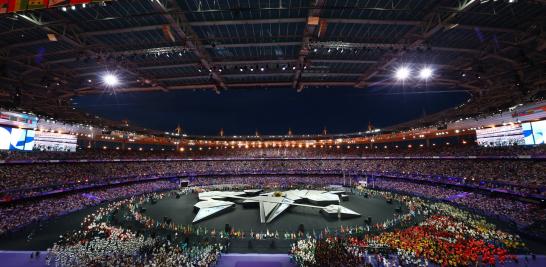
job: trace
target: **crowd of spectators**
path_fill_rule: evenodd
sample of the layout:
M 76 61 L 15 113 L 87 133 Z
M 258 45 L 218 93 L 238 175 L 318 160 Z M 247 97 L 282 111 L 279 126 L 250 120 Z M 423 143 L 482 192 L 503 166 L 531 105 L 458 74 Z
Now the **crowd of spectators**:
M 468 195 L 454 200 L 455 203 L 471 208 L 475 210 L 480 210 L 484 213 L 494 216 L 501 219 L 506 218 L 514 222 L 519 225 L 526 227 L 538 221 L 545 220 L 546 218 L 546 211 L 538 205 L 499 197 L 491 197 L 476 193 L 471 193 Z
M 197 244 L 179 243 L 179 240 L 153 234 L 145 230 L 136 232 L 126 227 L 119 226 L 108 223 L 103 219 L 110 218 L 112 209 L 127 201 L 113 203 L 87 216 L 82 223 L 82 227 L 77 231 L 65 235 L 48 250 L 46 264 L 54 266 L 164 266 L 168 267 L 181 266 L 195 267 L 208 266 L 214 266 L 223 248 L 221 244 L 201 242 Z
M 413 195 L 429 198 L 434 198 L 444 200 L 457 195 L 461 193 L 461 190 L 451 189 L 441 186 L 428 185 L 420 183 L 415 183 L 406 181 L 390 179 L 379 179 L 377 178 L 368 184 L 368 187 L 391 191 L 406 193 L 409 193 Z
M 76 242 L 61 245 L 57 244 L 48 251 L 48 265 L 55 266 L 164 266 L 168 267 L 187 266 L 194 266 L 198 267 L 207 266 L 214 266 L 220 256 L 221 247 L 218 245 L 211 245 L 195 246 L 185 249 L 178 248 L 168 240 L 159 238 L 145 237 L 142 235 L 137 236 L 124 229 L 123 237 L 119 238 L 111 233 L 116 231 L 109 227 L 110 234 L 104 238 L 94 238 L 87 242 Z
M 0 169 L 0 199 L 6 199 L 32 196 L 54 190 L 79 188 L 83 186 L 100 185 L 138 180 L 153 177 L 214 175 L 219 173 L 236 175 L 249 174 L 280 174 L 284 173 L 307 174 L 344 173 L 348 175 L 388 175 L 406 178 L 464 185 L 470 185 L 527 194 L 546 195 L 544 174 L 546 170 L 546 164 L 539 160 L 517 159 L 498 159 L 494 160 L 478 159 L 457 160 L 453 159 L 315 159 L 283 159 L 219 160 L 167 161 L 129 162 L 62 163 L 18 164 L 4 164 Z
M 403 202 L 410 210 L 410 214 L 394 227 L 383 228 L 379 231 L 358 231 L 361 227 L 341 227 L 335 230 L 326 228 L 319 232 L 299 232 L 291 236 L 296 242 L 290 250 L 295 263 L 301 266 L 354 266 L 399 265 L 426 266 L 430 263 L 445 266 L 464 266 L 482 263 L 493 265 L 516 260 L 512 253 L 525 249 L 525 245 L 518 236 L 502 231 L 479 216 L 444 203 L 432 202 L 419 198 L 364 188 L 363 193 Z M 82 228 L 62 237 L 48 252 L 48 263 L 57 266 L 117 266 L 121 265 L 144 266 L 211 266 L 216 263 L 222 250 L 229 246 L 229 240 L 236 238 L 253 238 L 253 235 L 242 235 L 220 230 L 220 237 L 213 231 L 190 226 L 186 227 L 165 227 L 168 223 L 153 222 L 141 217 L 140 208 L 143 201 L 149 201 L 168 194 L 154 193 L 112 203 L 87 216 L 82 224 Z M 267 238 L 278 239 L 281 235 L 268 231 Z M 127 208 L 133 211 L 127 215 Z
M 456 188 L 450 188 L 444 185 L 425 184 L 396 179 L 386 179 L 374 177 L 370 179 L 367 184 L 368 188 L 374 188 L 394 192 L 409 194 L 435 200 L 448 201 L 453 204 L 471 209 L 483 214 L 501 219 L 505 221 L 513 222 L 522 227 L 526 227 L 538 221 L 546 219 L 546 212 L 537 204 L 530 203 L 504 197 L 494 197 L 474 192 L 466 192 Z M 284 189 L 306 187 L 326 187 L 330 185 L 336 185 L 355 186 L 359 184 L 357 180 L 350 178 L 333 175 L 327 176 L 306 176 L 289 175 L 285 176 L 238 176 L 216 177 L 202 177 L 191 180 L 190 185 L 195 186 L 208 186 L 215 185 L 217 189 L 227 188 L 227 190 L 233 190 L 233 186 L 239 186 L 238 189 L 259 188 L 279 188 Z
M 466 192 L 445 186 L 430 184 L 417 183 L 398 179 L 387 179 L 374 177 L 369 179 L 367 186 L 371 188 L 413 195 L 431 199 L 444 201 L 473 210 L 476 212 L 514 223 L 523 228 L 542 220 L 546 220 L 546 212 L 539 205 L 501 197 L 493 197 L 473 192 Z M 121 198 L 125 198 L 148 192 L 175 189 L 179 184 L 168 181 L 158 180 L 101 189 L 97 189 L 85 192 L 71 193 L 53 197 L 21 202 L 0 207 L 0 215 L 3 219 L 0 223 L 0 233 L 15 229 L 23 225 L 60 215 L 111 200 Z M 344 177 L 337 175 L 305 176 L 297 175 L 283 175 L 271 176 L 251 175 L 249 176 L 224 176 L 218 177 L 208 176 L 192 178 L 188 184 L 193 187 L 214 186 L 220 191 L 222 186 L 232 191 L 234 187 L 239 189 L 258 188 L 278 189 L 325 187 L 332 185 L 358 186 L 360 182 L 352 177 Z
M 394 229 L 390 228 L 384 231 L 360 234 L 341 232 L 327 233 L 324 237 L 310 236 L 298 241 L 292 245 L 291 252 L 295 262 L 300 266 L 343 266 L 347 262 L 354 266 L 429 266 L 433 264 L 440 266 L 465 266 L 482 264 L 489 265 L 503 264 L 516 259 L 511 253 L 525 251 L 524 246 L 519 237 L 500 230 L 479 216 L 456 207 L 443 203 L 426 201 L 420 198 L 406 197 L 388 192 L 375 190 L 363 189 L 366 194 L 378 194 L 390 199 L 394 198 L 407 204 L 413 214 L 419 214 L 421 221 L 410 220 Z
M 454 204 L 462 206 L 484 214 L 504 220 L 516 223 L 519 227 L 526 227 L 538 221 L 546 219 L 546 211 L 540 205 L 502 197 L 494 197 L 472 192 L 462 192 L 459 190 L 447 188 L 444 186 L 439 186 L 389 179 L 378 179 L 369 186 L 379 189 L 409 194 L 437 200 L 448 201 Z
M 521 247 L 517 238 L 495 228 L 480 217 L 446 204 L 428 202 L 415 198 L 387 192 L 367 189 L 359 186 L 359 190 L 368 194 L 376 194 L 405 203 L 413 216 L 423 216 L 427 218 L 417 226 L 411 223 L 407 229 L 375 233 L 368 232 L 362 237 L 350 237 L 355 231 L 342 227 L 340 232 L 326 232 L 319 237 L 306 235 L 307 239 L 297 242 L 291 250 L 296 261 L 304 266 L 325 266 L 340 263 L 369 264 L 380 261 L 389 261 L 407 264 L 423 264 L 429 261 L 442 265 L 458 266 L 476 262 L 479 257 L 491 264 L 513 260 L 507 249 Z M 15 229 L 19 226 L 121 197 L 125 200 L 112 203 L 87 216 L 80 230 L 63 236 L 48 252 L 49 265 L 63 266 L 211 266 L 219 259 L 222 246 L 217 243 L 195 243 L 191 245 L 160 236 L 150 235 L 160 229 L 159 223 L 149 224 L 149 234 L 106 223 L 118 221 L 110 216 L 113 210 L 126 205 L 131 206 L 137 195 L 149 192 L 173 189 L 177 187 L 176 183 L 165 181 L 155 181 L 67 195 L 59 197 L 17 204 L 0 208 L 2 232 Z M 457 190 L 432 185 L 418 184 L 389 179 L 376 179 L 368 186 L 383 190 L 400 192 L 432 199 L 451 200 L 452 203 L 482 211 L 493 211 L 509 218 L 518 212 L 528 217 L 511 218 L 527 224 L 529 219 L 544 219 L 544 215 L 527 204 L 514 204 L 512 200 L 491 198 L 473 193 L 462 194 Z M 250 185 L 252 180 L 260 182 L 252 184 L 258 187 L 271 187 L 305 185 L 324 185 L 346 183 L 347 179 L 334 175 L 325 177 L 300 177 L 292 176 L 264 178 L 260 176 L 215 178 L 211 177 L 195 179 L 189 182 L 194 186 L 221 185 Z M 372 250 L 368 255 L 368 249 L 389 248 L 392 255 L 381 256 Z M 118 217 L 128 221 L 126 214 L 120 213 Z M 429 245 L 430 239 L 434 241 L 438 246 Z M 149 199 L 148 195 L 143 195 L 139 199 Z M 276 239 L 279 234 L 270 234 Z M 179 231 L 180 227 L 172 230 Z
M 82 158 L 87 159 L 158 159 L 153 161 L 103 162 L 69 162 L 14 164 L 0 164 L 0 199 L 4 203 L 0 210 L 0 233 L 15 229 L 23 225 L 118 198 L 128 197 L 152 191 L 172 189 L 176 184 L 156 178 L 173 177 L 183 177 L 189 181 L 190 186 L 204 186 L 228 184 L 267 188 L 285 188 L 306 186 L 353 185 L 360 180 L 369 180 L 377 188 L 442 200 L 513 222 L 520 226 L 527 226 L 546 219 L 544 211 L 537 205 L 506 198 L 493 197 L 479 193 L 465 193 L 460 189 L 469 186 L 513 192 L 527 196 L 534 195 L 546 196 L 544 173 L 546 173 L 546 166 L 541 160 L 508 158 L 502 159 L 436 159 L 428 156 L 494 155 L 499 156 L 528 155 L 541 155 L 545 147 L 484 148 L 469 146 L 469 147 L 396 149 L 374 150 L 365 156 L 421 156 L 430 158 L 344 159 L 335 156 L 344 156 L 349 149 L 338 149 L 346 152 L 332 153 L 339 150 L 297 149 L 287 148 L 266 151 L 293 151 L 288 154 L 266 154 L 274 158 L 260 159 L 264 149 L 233 150 L 235 154 L 225 154 L 224 157 L 235 156 L 235 160 L 220 157 L 222 149 L 202 155 L 216 159 L 180 160 L 167 160 L 182 158 L 184 154 L 175 152 L 82 151 L 75 153 L 63 153 L 47 152 L 26 154 L 7 152 L 1 152 L 0 159 L 25 159 L 29 154 L 32 159 Z M 55 197 L 32 199 L 41 194 L 64 189 L 67 193 Z M 310 155 L 318 157 L 331 156 L 327 159 L 284 159 L 279 157 L 301 157 Z M 86 192 L 70 190 L 86 188 Z M 116 184 L 115 188 L 102 186 Z M 245 155 L 237 151 L 249 151 Z M 384 179 L 380 177 L 397 177 L 390 179 Z M 326 153 L 316 151 L 332 151 Z
M 121 186 L 95 190 L 84 192 L 76 192 L 60 196 L 4 205 L 0 207 L 0 234 L 20 228 L 22 226 L 48 219 L 105 202 L 121 198 L 125 198 L 150 192 L 173 189 L 178 187 L 178 184 L 167 181 L 154 181 L 134 184 L 130 184 Z
M 332 185 L 344 185 L 348 186 L 357 184 L 352 178 L 345 178 L 339 175 L 325 175 L 315 176 L 311 175 L 307 176 L 297 175 L 274 175 L 270 176 L 258 175 L 251 175 L 247 176 L 240 176 L 198 177 L 195 178 L 190 181 L 190 186 L 209 186 L 231 188 L 237 187 L 240 188 L 258 188 L 269 189 L 274 188 L 283 189 L 311 187 L 313 188 L 320 187 L 326 187 Z

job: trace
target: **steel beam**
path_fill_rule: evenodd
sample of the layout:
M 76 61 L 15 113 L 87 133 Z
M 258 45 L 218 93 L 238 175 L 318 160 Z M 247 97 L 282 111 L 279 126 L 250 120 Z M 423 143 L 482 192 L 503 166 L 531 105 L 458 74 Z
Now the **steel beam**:
M 310 4 L 310 8 L 308 12 L 307 20 L 307 24 L 303 32 L 303 36 L 298 58 L 298 64 L 295 75 L 294 75 L 292 87 L 298 89 L 298 93 L 302 87 L 298 85 L 304 66 L 306 58 L 309 52 L 309 44 L 312 37 L 316 29 L 317 25 L 311 24 L 309 20 L 312 18 L 319 18 L 318 22 L 320 25 L 320 19 L 321 7 L 325 4 L 326 0 L 309 0 Z
M 163 81 L 174 81 L 192 79 L 205 79 L 209 78 L 209 75 L 189 75 L 187 76 L 181 76 L 171 77 L 159 78 L 156 80 Z
M 225 74 L 223 75 L 224 77 L 235 78 L 257 77 L 272 77 L 286 76 L 290 76 L 294 75 L 291 73 L 285 72 L 287 73 L 266 73 L 258 71 L 254 71 L 254 72 L 238 74 Z
M 278 19 L 265 19 L 243 20 L 202 21 L 193 22 L 189 22 L 186 24 L 195 27 L 210 26 L 233 25 L 277 24 L 282 23 L 305 23 L 307 18 L 280 18 Z M 351 24 L 374 25 L 392 25 L 415 26 L 423 25 L 424 21 L 400 20 L 361 19 L 326 18 L 321 18 L 328 21 L 328 23 Z M 96 36 L 144 31 L 159 30 L 163 29 L 163 24 L 151 25 L 113 29 L 85 32 L 79 34 L 80 36 L 85 37 Z M 477 29 L 488 32 L 511 33 L 522 33 L 522 30 L 507 28 L 486 26 L 474 25 L 467 25 L 455 23 L 450 24 L 446 23 L 442 26 L 445 30 L 456 29 L 461 29 L 473 31 Z M 17 43 L 6 47 L 8 48 L 15 48 L 42 44 L 50 41 L 46 38 L 27 42 Z M 160 13 L 165 15 L 172 16 L 170 13 Z M 49 23 L 54 25 L 56 23 Z
M 306 18 L 280 18 L 278 19 L 263 19 L 241 20 L 231 20 L 209 21 L 204 21 L 190 22 L 189 25 L 197 27 L 210 26 L 235 25 L 245 25 L 268 24 L 291 23 L 306 23 Z M 356 19 L 334 18 L 321 18 L 328 21 L 328 23 L 349 24 L 381 25 L 392 25 L 415 26 L 423 25 L 423 21 L 413 20 L 393 20 L 371 19 Z M 508 28 L 473 25 L 469 25 L 454 23 L 452 24 L 446 24 L 442 25 L 447 29 L 461 29 L 474 31 L 476 28 L 482 31 L 490 32 L 521 33 L 521 31 L 517 29 Z
M 160 87 L 156 87 L 150 86 L 152 87 L 137 87 L 121 88 L 117 88 L 113 91 L 116 93 L 125 93 L 144 92 L 161 91 L 165 91 Z M 194 85 L 184 85 L 170 86 L 166 88 L 169 90 L 183 90 L 206 89 L 216 89 L 216 85 L 212 84 L 198 84 Z M 97 94 L 101 94 L 105 91 L 95 88 L 91 88 L 93 89 L 79 91 L 78 94 L 80 95 Z
M 292 76 L 293 74 L 288 72 L 284 73 L 277 72 L 275 73 L 267 73 L 259 71 L 249 72 L 247 70 L 247 72 L 239 74 L 223 74 L 222 77 L 231 78 L 237 78 L 258 77 L 273 77 L 288 76 Z M 183 80 L 192 79 L 207 78 L 210 76 L 206 75 L 187 75 L 189 76 L 168 77 L 164 78 L 160 78 L 157 80 L 166 81 L 172 81 Z
M 465 0 L 457 9 L 458 12 L 448 14 L 447 16 L 443 17 L 436 11 L 444 1 L 439 1 L 424 17 L 423 23 L 414 27 L 414 28 L 406 33 L 398 43 L 405 45 L 410 50 L 420 46 L 443 28 L 445 24 L 456 18 L 458 14 L 480 3 L 476 0 Z M 379 73 L 380 70 L 384 69 L 388 66 L 393 63 L 406 53 L 407 50 L 403 50 L 393 54 L 385 54 L 380 63 L 364 72 L 361 77 L 359 83 L 358 81 L 354 86 L 361 87 L 365 86 L 368 81 Z M 407 44 L 406 41 L 414 39 L 411 43 Z M 418 36 L 417 40 L 414 36 Z
M 354 82 L 348 82 L 342 81 L 344 82 L 302 82 L 302 85 L 305 86 L 351 86 L 351 88 L 354 84 Z
M 296 59 L 274 59 L 272 60 L 252 60 L 230 61 L 218 61 L 210 62 L 211 66 L 218 68 L 220 67 L 233 66 L 238 66 L 242 67 L 249 66 L 261 66 L 273 64 L 280 64 L 278 65 L 286 64 L 290 65 L 298 62 Z M 345 64 L 375 64 L 380 61 L 373 60 L 329 59 L 308 59 L 308 62 L 313 66 L 332 63 Z M 182 64 L 172 64 L 135 67 L 139 70 L 154 70 L 196 66 L 199 63 L 184 63 Z M 74 77 L 83 77 L 93 75 L 97 75 L 103 72 L 99 67 L 86 67 L 84 68 L 77 68 L 78 72 Z M 439 64 L 427 64 L 425 65 L 443 69 L 451 69 L 451 66 Z M 158 82 L 164 78 L 157 78 Z M 288 71 L 292 71 L 292 68 L 289 68 Z M 421 65 L 416 63 L 415 65 Z M 224 77 L 227 74 L 223 74 Z
M 142 70 L 152 70 L 156 69 L 175 68 L 180 68 L 196 66 L 196 63 L 185 63 L 183 64 L 162 65 L 155 65 L 149 66 L 137 67 L 137 69 Z
M 239 65 L 243 66 L 248 65 L 256 65 L 279 64 L 292 64 L 297 61 L 294 59 L 274 59 L 270 60 L 252 60 L 230 61 L 218 61 L 210 62 L 211 66 L 219 67 L 235 65 Z M 186 67 L 195 66 L 200 63 L 185 63 L 181 64 L 173 64 L 159 65 L 136 67 L 141 70 L 160 69 L 165 69 L 179 67 Z M 94 69 L 98 67 L 91 67 L 91 72 L 79 72 L 79 74 L 75 75 L 77 77 L 86 76 L 100 72 Z M 320 62 L 337 62 L 337 60 L 323 60 Z M 75 70 L 85 70 L 90 68 L 88 66 L 84 68 L 78 68 Z M 361 63 L 364 61 L 354 61 L 357 63 Z
M 187 25 L 187 20 L 184 15 L 181 9 L 176 2 L 176 0 L 170 0 L 171 9 L 169 9 L 163 4 L 159 1 L 152 1 L 151 5 L 153 6 L 156 11 L 164 13 L 163 17 L 168 21 L 172 29 L 185 41 L 185 45 L 199 58 L 201 64 L 205 69 L 212 70 L 211 72 L 212 77 L 218 84 L 222 89 L 227 89 L 223 80 L 217 71 L 212 69 L 209 57 L 206 52 L 202 47 L 201 43 L 195 38 L 190 38 L 197 35 L 191 31 L 191 27 L 186 27 L 186 30 L 182 29 L 181 24 Z M 169 11 L 179 11 L 175 15 L 171 15 Z
M 508 58 L 500 55 L 514 49 L 516 49 L 537 39 L 537 35 L 532 32 L 530 32 L 517 37 L 520 39 L 514 43 L 507 46 L 493 53 L 480 54 L 477 58 L 480 61 L 486 60 L 492 58 L 501 61 L 508 62 L 512 67 L 512 72 L 515 72 L 518 76 L 520 80 L 525 81 L 524 74 L 522 67 L 526 63 L 519 63 L 511 58 Z M 454 69 L 468 69 L 474 64 L 475 60 L 474 58 L 469 61 L 462 61 L 450 62 L 450 65 L 454 65 Z M 498 75 L 494 75 L 492 76 L 484 77 L 480 80 L 476 80 L 468 82 L 467 84 L 475 83 L 480 81 L 484 81 L 489 83 L 493 83 L 493 79 Z M 485 51 L 488 47 L 487 44 L 481 45 Z
M 233 20 L 211 21 L 201 21 L 189 22 L 188 24 L 193 27 L 215 26 L 230 25 L 245 25 L 264 24 L 268 24 L 291 23 L 305 23 L 307 18 L 279 18 L 277 19 L 268 19 L 246 20 Z
M 162 28 L 166 25 L 160 24 L 162 25 L 153 25 L 134 27 L 122 28 L 97 31 L 93 31 L 81 33 L 80 36 L 84 37 L 95 36 L 107 35 L 114 34 L 128 33 L 137 32 L 147 31 L 158 30 L 162 30 Z
M 290 87 L 293 82 L 267 82 L 265 83 L 229 83 L 225 84 L 230 88 L 267 87 Z M 340 81 L 302 81 L 299 85 L 303 87 L 308 86 L 349 87 L 354 85 L 354 82 Z M 184 84 L 182 85 L 169 86 L 167 90 L 184 90 L 207 89 L 212 89 L 216 90 L 217 85 L 213 84 Z M 161 91 L 161 89 L 157 87 L 130 87 L 126 88 L 117 88 L 114 93 L 150 92 L 151 91 Z M 458 81 L 448 80 L 440 80 L 427 83 L 428 86 L 435 85 L 440 85 L 457 86 L 471 90 L 475 87 L 458 83 Z M 90 88 L 83 90 L 78 91 L 78 95 L 97 94 L 101 94 L 105 91 L 95 88 Z M 400 84 L 392 81 L 379 81 L 372 84 L 375 86 L 400 86 Z M 408 87 L 417 87 L 424 86 L 424 84 L 415 84 L 411 85 L 405 85 Z
M 65 33 L 61 33 L 50 27 L 46 26 L 38 20 L 30 16 L 26 15 L 18 15 L 22 18 L 26 20 L 34 25 L 39 26 L 47 32 L 55 34 L 60 40 L 65 42 L 74 47 L 82 49 L 86 53 L 92 56 L 96 56 L 100 54 L 91 49 L 86 48 L 84 44 L 76 37 L 70 37 Z M 115 68 L 119 71 L 122 71 L 130 74 L 136 76 L 141 79 L 149 79 L 144 77 L 138 73 L 128 68 L 122 66 L 118 64 Z
M 213 65 L 217 66 L 234 65 L 243 65 L 272 64 L 278 64 L 295 63 L 297 59 L 265 59 L 263 60 L 246 60 L 226 61 L 217 61 L 213 62 Z
M 270 83 L 232 83 L 227 85 L 231 88 L 250 87 L 287 87 L 291 85 L 291 82 L 272 82 Z
M 517 29 L 506 28 L 496 27 L 485 26 L 473 25 L 463 25 L 459 24 L 455 23 L 457 24 L 445 25 L 445 29 L 447 30 L 452 29 L 460 29 L 464 30 L 473 31 L 478 30 L 486 32 L 509 33 L 514 33 L 512 34 L 521 33 L 523 32 Z
M 324 72 L 307 72 L 302 74 L 302 77 L 315 77 L 332 76 L 336 77 L 339 76 L 343 76 L 358 77 L 362 74 L 358 73 L 342 73 Z
M 379 61 L 373 60 L 362 60 L 354 59 L 356 60 L 346 59 L 307 59 L 312 63 L 332 63 L 351 64 L 375 64 Z
M 250 65 L 254 65 L 277 64 L 292 64 L 297 61 L 294 59 L 283 59 L 279 60 L 276 59 L 272 60 L 252 60 L 230 61 L 220 61 L 210 62 L 210 66 L 213 66 L 217 67 L 221 66 L 238 65 L 243 65 L 241 66 Z M 195 66 L 200 63 L 184 63 L 182 64 L 173 64 L 159 65 L 136 67 L 141 70 L 160 69 L 166 69 L 178 67 L 186 67 Z M 78 68 L 75 70 L 84 70 L 75 75 L 75 77 L 81 77 L 98 74 L 102 72 L 101 70 L 97 70 L 92 66 L 91 71 L 87 72 L 85 70 L 90 68 L 86 67 L 87 68 Z
M 214 46 L 217 48 L 227 48 L 250 47 L 291 46 L 301 45 L 301 42 L 273 42 L 271 43 L 249 43 L 227 44 L 221 44 Z M 142 49 L 119 51 L 110 52 L 108 55 L 113 56 L 127 55 L 149 53 L 148 50 L 157 49 L 170 49 L 177 51 L 186 48 L 185 46 L 174 45 L 176 46 L 164 47 L 153 47 Z M 401 49 L 405 46 L 398 43 L 345 43 L 348 48 L 385 48 L 385 49 L 393 47 L 399 49 Z M 429 48 L 434 51 L 447 52 L 453 52 L 475 54 L 480 54 L 482 50 L 475 49 L 452 47 L 446 47 L 430 46 Z M 47 61 L 48 65 L 60 64 L 74 62 L 78 57 L 74 56 L 61 59 Z M 51 55 L 71 53 L 76 53 L 82 49 L 76 50 L 69 50 L 51 53 L 46 55 Z M 310 45 L 313 47 L 330 47 L 326 46 L 331 42 L 315 42 Z M 18 56 L 14 57 L 15 59 L 28 58 L 35 56 L 33 55 L 23 56 Z M 214 48 L 210 45 L 203 45 L 204 48 Z M 94 46 L 86 46 L 87 49 L 94 49 Z M 333 44 L 331 47 L 335 47 Z M 98 45 L 96 48 L 100 48 Z
M 46 43 L 53 42 L 45 38 L 43 39 L 41 39 L 25 42 L 16 43 L 2 47 L 5 49 L 12 49 L 30 46 L 41 45 Z
M 270 43 L 242 43 L 222 44 L 218 44 L 213 47 L 212 45 L 203 45 L 204 48 L 230 48 L 251 47 L 258 47 L 279 46 L 292 46 L 301 45 L 301 42 L 272 42 Z

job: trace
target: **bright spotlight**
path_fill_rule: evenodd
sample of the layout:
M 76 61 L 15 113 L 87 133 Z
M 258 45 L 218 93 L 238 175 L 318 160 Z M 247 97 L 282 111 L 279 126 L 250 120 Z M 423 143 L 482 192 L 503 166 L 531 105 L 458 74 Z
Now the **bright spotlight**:
M 419 76 L 422 79 L 428 79 L 432 77 L 433 72 L 431 68 L 426 67 L 422 69 L 421 70 Z
M 115 75 L 108 73 L 110 74 L 106 74 L 103 78 L 103 82 L 108 86 L 112 87 L 118 85 L 119 83 L 118 77 L 115 76 Z
M 395 71 L 395 76 L 397 80 L 402 80 L 402 81 L 407 79 L 410 75 L 410 69 L 409 69 L 406 67 L 401 67 Z

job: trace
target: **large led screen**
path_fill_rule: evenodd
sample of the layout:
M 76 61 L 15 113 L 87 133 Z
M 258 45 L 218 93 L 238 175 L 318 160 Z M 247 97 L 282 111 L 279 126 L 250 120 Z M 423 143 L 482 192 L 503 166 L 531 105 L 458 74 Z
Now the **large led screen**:
M 524 136 L 522 133 L 522 126 L 518 124 L 510 125 L 489 128 L 476 130 L 477 143 L 482 146 L 502 146 L 521 145 L 525 145 Z
M 534 122 L 530 123 L 532 124 L 533 135 L 535 144 L 545 144 L 546 142 L 545 138 L 546 130 L 546 121 L 536 121 L 538 122 Z
M 17 128 L 13 128 L 0 126 L 0 150 L 23 150 L 28 151 L 32 150 L 34 146 L 34 142 L 35 132 L 34 130 L 29 130 Z
M 34 145 L 35 150 L 46 151 L 58 151 L 75 152 L 77 147 L 77 137 L 74 135 L 56 133 L 44 132 L 37 132 L 35 139 L 35 147 Z
M 537 122 L 526 123 L 522 124 L 523 133 L 525 142 L 525 144 L 531 145 L 538 144 L 546 144 L 546 121 L 535 121 Z
M 531 123 L 523 123 L 522 126 L 522 130 L 524 138 L 525 144 L 528 145 L 534 145 L 534 140 Z

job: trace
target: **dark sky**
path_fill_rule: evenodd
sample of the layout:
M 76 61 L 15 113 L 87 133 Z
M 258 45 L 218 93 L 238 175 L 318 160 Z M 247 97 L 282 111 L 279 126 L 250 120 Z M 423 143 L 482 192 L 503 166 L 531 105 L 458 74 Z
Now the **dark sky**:
M 112 94 L 82 96 L 75 99 L 74 103 L 77 108 L 104 117 L 117 120 L 128 119 L 131 124 L 164 131 L 173 131 L 179 122 L 187 133 L 194 135 L 217 135 L 220 128 L 224 128 L 225 135 L 253 135 L 257 129 L 263 135 L 285 134 L 290 127 L 294 134 L 320 134 L 325 126 L 329 133 L 346 133 L 366 130 L 369 120 L 375 127 L 383 127 L 421 117 L 424 109 L 429 114 L 463 103 L 470 96 L 466 93 L 450 91 L 439 88 L 421 88 L 417 93 L 401 87 L 396 88 L 357 89 L 353 88 L 307 88 L 300 94 L 291 88 L 247 89 L 231 89 L 218 95 L 211 91 L 182 91 L 124 94 L 110 95 Z

